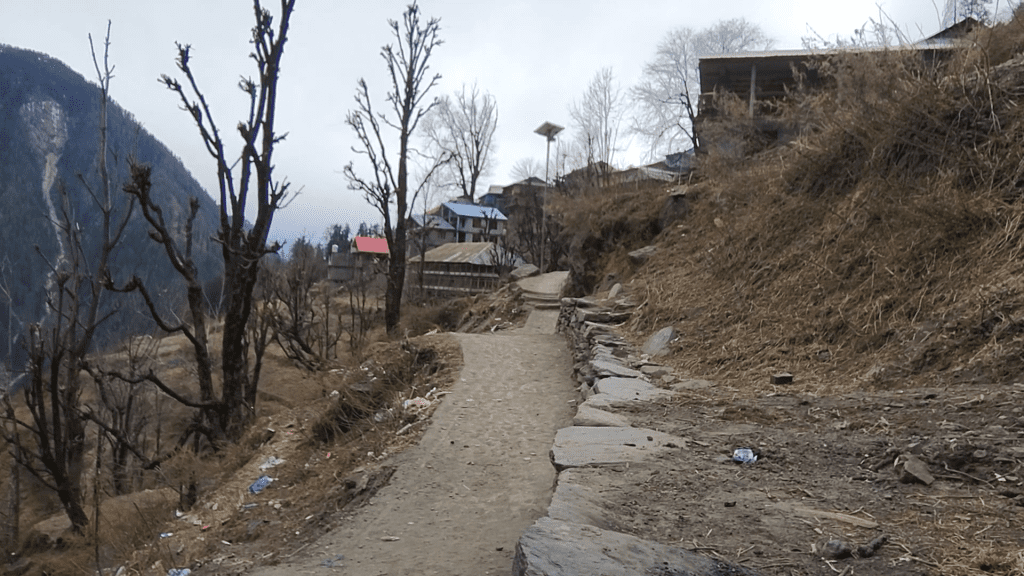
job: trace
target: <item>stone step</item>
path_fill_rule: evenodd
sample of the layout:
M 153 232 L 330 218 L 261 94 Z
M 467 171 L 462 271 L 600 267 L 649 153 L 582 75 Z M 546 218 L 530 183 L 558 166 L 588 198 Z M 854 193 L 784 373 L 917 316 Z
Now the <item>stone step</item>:
M 513 576 L 588 576 L 677 575 L 698 576 L 753 575 L 746 568 L 711 559 L 681 548 L 668 546 L 629 535 L 588 525 L 569 523 L 543 517 L 527 530 L 517 543 L 512 572 Z
M 677 450 L 686 445 L 682 438 L 648 429 L 625 427 L 601 427 L 574 426 L 560 429 L 557 433 L 551 451 L 551 460 L 557 471 L 569 468 L 589 466 L 610 466 L 632 462 L 642 462 L 673 450 Z

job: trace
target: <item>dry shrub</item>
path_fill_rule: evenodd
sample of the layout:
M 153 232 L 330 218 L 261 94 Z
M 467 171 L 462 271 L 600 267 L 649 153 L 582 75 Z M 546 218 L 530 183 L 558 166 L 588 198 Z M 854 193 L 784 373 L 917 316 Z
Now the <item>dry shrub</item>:
M 458 328 L 459 319 L 469 303 L 465 298 L 455 298 L 442 301 L 425 301 L 414 304 L 408 304 L 403 307 L 401 322 L 405 332 L 410 336 L 419 336 L 435 330 L 444 331 L 454 331 Z
M 427 393 L 427 378 L 443 368 L 441 358 L 428 337 L 409 339 L 399 343 L 384 342 L 371 345 L 367 355 L 370 359 L 363 363 L 358 370 L 353 370 L 328 407 L 313 423 L 310 429 L 314 442 L 326 443 L 342 438 L 352 432 L 363 434 L 380 427 L 384 432 L 405 423 L 396 423 L 397 411 L 393 408 L 400 405 L 402 400 L 412 398 Z
M 663 183 L 631 182 L 612 186 L 584 188 L 572 196 L 552 196 L 549 205 L 552 213 L 559 218 L 564 237 L 557 240 L 569 246 L 567 267 L 571 270 L 567 294 L 581 296 L 592 291 L 602 277 L 601 271 L 607 263 L 608 259 L 647 245 L 660 231 L 659 215 L 664 202 Z

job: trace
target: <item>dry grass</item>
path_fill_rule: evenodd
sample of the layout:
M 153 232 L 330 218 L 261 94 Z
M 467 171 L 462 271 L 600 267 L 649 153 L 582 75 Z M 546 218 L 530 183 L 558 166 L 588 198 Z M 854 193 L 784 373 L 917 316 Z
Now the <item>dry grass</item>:
M 552 195 L 550 202 L 551 210 L 559 218 L 563 233 L 556 241 L 566 244 L 569 254 L 568 261 L 560 263 L 560 267 L 571 270 L 570 283 L 566 293 L 579 296 L 591 292 L 603 279 L 600 271 L 621 266 L 628 251 L 642 246 L 653 239 L 662 230 L 659 218 L 661 203 L 651 202 L 651 196 L 663 187 L 659 183 L 645 182 L 623 184 L 606 188 L 586 188 L 571 196 Z
M 987 386 L 992 392 L 1008 388 L 1024 374 L 1024 140 L 1024 108 L 1018 104 L 1024 92 L 1024 19 L 979 34 L 973 47 L 939 66 L 924 65 L 917 56 L 894 52 L 836 58 L 824 64 L 833 79 L 831 90 L 796 94 L 780 111 L 804 128 L 796 141 L 746 157 L 716 152 L 701 159 L 697 182 L 689 186 L 690 213 L 657 234 L 658 251 L 644 267 L 608 266 L 617 256 L 648 243 L 642 234 L 619 237 L 622 244 L 602 255 L 580 249 L 581 266 L 593 279 L 614 271 L 639 306 L 629 326 L 637 343 L 668 324 L 680 334 L 667 361 L 680 376 L 713 379 L 730 392 L 732 401 L 778 393 L 767 376 L 780 371 L 792 372 L 799 380 L 785 392 L 818 397 L 930 387 Z M 944 574 L 1021 574 L 1023 561 L 1018 547 L 992 536 L 1010 530 L 1015 513 L 986 508 L 984 514 L 973 514 L 980 502 L 953 500 L 930 517 L 926 559 L 906 551 L 907 561 Z M 602 213 L 640 204 L 661 208 L 666 192 L 649 191 L 645 200 L 610 191 L 599 207 L 592 199 L 573 207 L 580 237 L 595 243 L 616 236 L 616 216 Z M 908 516 L 896 529 L 921 530 L 921 518 Z M 744 138 L 748 127 L 722 125 L 721 132 Z

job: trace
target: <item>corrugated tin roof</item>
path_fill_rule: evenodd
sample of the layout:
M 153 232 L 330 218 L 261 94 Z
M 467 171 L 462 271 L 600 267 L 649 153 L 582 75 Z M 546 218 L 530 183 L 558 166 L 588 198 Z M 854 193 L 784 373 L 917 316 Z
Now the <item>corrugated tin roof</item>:
M 448 243 L 426 252 L 425 257 L 425 262 L 465 263 L 483 265 L 493 265 L 492 251 L 495 244 L 488 242 L 465 242 L 463 243 Z M 410 259 L 411 262 L 419 262 L 419 256 Z
M 749 60 L 783 58 L 806 58 L 844 53 L 868 53 L 907 50 L 918 50 L 924 48 L 939 49 L 944 46 L 932 45 L 924 46 L 920 43 L 891 46 L 849 46 L 836 49 L 817 49 L 813 50 L 803 49 L 727 53 L 711 55 L 699 58 L 698 60 L 711 62 L 732 60 L 736 61 Z
M 383 238 L 374 238 L 362 236 L 356 236 L 354 240 L 355 252 L 382 254 L 389 254 L 387 240 Z
M 484 218 L 503 221 L 508 219 L 496 208 L 467 204 L 463 204 L 452 202 L 447 202 L 443 204 L 447 209 L 459 216 L 475 218 Z
M 435 214 L 427 214 L 426 217 L 427 226 L 434 229 L 447 230 L 455 230 L 455 228 L 446 221 Z M 411 217 L 418 225 L 423 226 L 424 216 L 423 214 L 415 214 Z

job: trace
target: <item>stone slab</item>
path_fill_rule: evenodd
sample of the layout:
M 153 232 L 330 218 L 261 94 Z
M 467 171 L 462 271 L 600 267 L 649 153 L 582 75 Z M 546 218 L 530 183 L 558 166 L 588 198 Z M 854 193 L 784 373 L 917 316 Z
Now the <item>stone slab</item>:
M 640 367 L 640 372 L 646 376 L 653 378 L 660 378 L 671 373 L 671 368 L 665 366 L 654 364 L 647 364 Z
M 630 420 L 625 416 L 605 411 L 591 406 L 585 402 L 579 406 L 576 414 L 573 419 L 573 426 L 604 427 L 630 427 Z
M 753 575 L 744 568 L 708 558 L 681 548 L 671 547 L 625 534 L 591 526 L 564 522 L 545 517 L 540 519 L 524 533 L 517 543 L 512 572 L 513 576 L 632 576 L 651 575 L 700 576 Z
M 613 347 L 617 348 L 624 347 L 628 347 L 628 343 L 620 337 L 614 334 L 600 334 L 595 336 L 591 339 L 593 344 L 608 347 Z
M 609 466 L 633 462 L 642 462 L 685 446 L 685 441 L 680 438 L 654 430 L 625 427 L 594 427 L 574 426 L 561 429 L 557 432 L 550 456 L 553 464 L 558 471 L 570 468 L 589 466 Z
M 591 361 L 591 365 L 596 375 L 601 378 L 608 377 L 637 378 L 643 377 L 641 373 L 618 362 L 613 362 L 605 360 L 600 360 L 596 359 Z
M 593 408 L 604 410 L 627 407 L 635 404 L 639 400 L 621 398 L 607 394 L 595 394 L 592 387 L 588 387 L 589 391 L 585 398 L 585 402 L 579 407 L 587 406 Z
M 612 512 L 605 508 L 602 503 L 603 499 L 599 493 L 581 484 L 582 478 L 578 476 L 575 470 L 566 470 L 558 475 L 557 485 L 547 512 L 548 516 L 552 519 L 571 523 L 588 525 L 607 530 L 615 530 L 620 528 Z
M 622 400 L 642 402 L 654 401 L 671 398 L 675 393 L 657 387 L 644 380 L 636 378 L 624 378 L 612 377 L 610 378 L 601 378 L 596 381 L 594 387 L 597 394 L 605 394 Z

